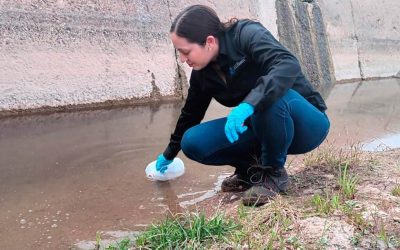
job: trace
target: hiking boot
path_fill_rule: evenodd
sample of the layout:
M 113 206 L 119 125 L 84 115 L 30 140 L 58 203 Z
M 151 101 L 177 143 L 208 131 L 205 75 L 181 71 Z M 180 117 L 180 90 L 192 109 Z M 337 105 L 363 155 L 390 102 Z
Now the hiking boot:
M 261 166 L 254 166 L 253 173 L 250 177 L 250 183 L 254 183 L 251 188 L 244 192 L 242 200 L 243 204 L 249 206 L 257 206 L 262 205 L 269 202 L 270 200 L 275 198 L 277 194 L 286 192 L 288 184 L 288 174 L 284 168 L 277 168 Z
M 224 192 L 241 192 L 246 190 L 250 188 L 252 185 L 247 178 L 238 174 L 234 174 L 224 179 L 221 185 L 221 191 Z

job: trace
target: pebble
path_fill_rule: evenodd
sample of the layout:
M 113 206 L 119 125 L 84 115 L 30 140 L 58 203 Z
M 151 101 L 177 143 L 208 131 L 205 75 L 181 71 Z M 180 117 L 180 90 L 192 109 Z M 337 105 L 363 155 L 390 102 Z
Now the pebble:
M 51 225 L 52 228 L 56 228 L 57 226 L 57 224 L 55 224 Z
M 25 219 L 21 219 L 20 222 L 20 224 L 25 224 L 26 222 L 26 220 Z
M 230 197 L 230 201 L 237 199 L 239 196 L 235 195 L 233 195 Z

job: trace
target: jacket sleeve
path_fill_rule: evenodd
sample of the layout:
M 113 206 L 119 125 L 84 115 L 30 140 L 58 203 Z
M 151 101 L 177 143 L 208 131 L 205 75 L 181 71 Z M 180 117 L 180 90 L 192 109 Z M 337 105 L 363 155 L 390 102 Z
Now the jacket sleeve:
M 303 74 L 299 63 L 295 56 L 292 54 L 285 48 L 271 35 L 269 31 L 260 24 L 255 22 L 251 22 L 242 26 L 236 38 L 239 49 L 254 61 L 260 68 L 263 75 L 258 78 L 255 86 L 245 98 L 243 101 L 252 104 L 256 110 L 268 109 L 275 101 L 283 96 L 293 85 L 296 79 Z
M 182 109 L 176 125 L 175 129 L 170 138 L 170 141 L 168 145 L 163 154 L 168 159 L 173 159 L 178 154 L 181 149 L 181 141 L 182 137 L 186 130 L 200 123 L 204 117 L 212 98 L 209 94 L 202 90 L 199 77 L 199 73 L 193 70 L 190 79 L 190 84 L 186 101 Z

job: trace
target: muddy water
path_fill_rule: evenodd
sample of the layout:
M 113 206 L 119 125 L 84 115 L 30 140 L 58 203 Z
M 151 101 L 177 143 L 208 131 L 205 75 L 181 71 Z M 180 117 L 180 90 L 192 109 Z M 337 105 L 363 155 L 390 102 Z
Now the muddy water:
M 399 139 L 400 129 L 400 79 L 387 79 L 383 80 L 358 82 L 349 84 L 337 85 L 330 94 L 328 98 L 328 112 L 331 122 L 331 130 L 328 139 L 332 142 L 340 144 L 345 144 L 360 143 L 363 148 L 368 151 L 381 150 L 384 146 L 385 149 L 398 148 L 400 145 Z M 378 143 L 382 141 L 385 144 Z
M 162 218 L 168 209 L 174 212 L 213 195 L 218 189 L 218 183 L 233 170 L 229 167 L 211 167 L 193 163 L 180 154 L 187 167 L 185 175 L 176 180 L 165 183 L 151 182 L 144 177 L 144 167 L 156 157 L 164 148 L 180 111 L 181 104 L 162 104 L 164 105 L 107 110 L 0 119 L 0 249 L 66 249 L 75 243 L 82 240 L 94 239 L 97 231 L 133 231 L 143 229 L 143 226 L 157 218 Z M 329 140 L 339 144 L 369 141 L 400 133 L 400 81 L 395 79 L 339 85 L 334 88 L 328 99 L 329 113 L 332 125 Z M 228 110 L 214 103 L 207 115 L 206 120 L 227 114 Z
M 78 240 L 94 238 L 97 230 L 138 230 L 155 218 L 162 216 L 167 209 L 177 211 L 182 207 L 213 194 L 216 181 L 222 181 L 218 177 L 231 170 L 227 167 L 213 168 L 191 163 L 182 156 L 187 165 L 187 173 L 179 180 L 168 183 L 151 182 L 145 178 L 144 167 L 163 151 L 180 111 L 180 104 L 166 104 L 159 106 L 150 106 L 134 108 L 22 117 L 0 120 L 0 249 L 66 249 Z M 216 112 L 225 113 L 219 108 L 215 108 L 209 116 Z

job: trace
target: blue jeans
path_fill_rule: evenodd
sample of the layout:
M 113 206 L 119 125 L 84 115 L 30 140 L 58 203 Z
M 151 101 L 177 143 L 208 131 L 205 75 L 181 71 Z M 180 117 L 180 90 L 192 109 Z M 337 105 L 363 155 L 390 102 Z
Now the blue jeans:
M 330 125 L 327 115 L 316 108 L 297 92 L 293 90 L 289 90 L 286 95 L 279 99 L 268 109 L 254 113 L 251 117 L 246 120 L 249 129 L 239 136 L 239 140 L 233 143 L 229 142 L 224 133 L 224 128 L 226 121 L 226 117 L 202 123 L 187 130 L 182 139 L 181 144 L 182 150 L 187 157 L 195 161 L 208 165 L 230 165 L 236 168 L 236 172 L 245 174 L 247 170 L 251 165 L 258 164 L 275 167 L 284 167 L 286 160 L 288 154 L 300 154 L 308 152 L 316 148 L 323 142 L 327 135 L 329 130 Z

